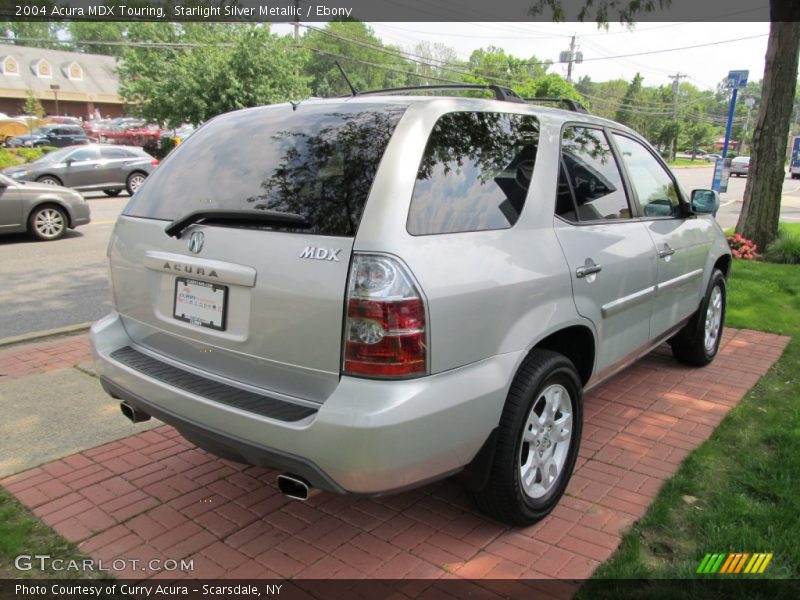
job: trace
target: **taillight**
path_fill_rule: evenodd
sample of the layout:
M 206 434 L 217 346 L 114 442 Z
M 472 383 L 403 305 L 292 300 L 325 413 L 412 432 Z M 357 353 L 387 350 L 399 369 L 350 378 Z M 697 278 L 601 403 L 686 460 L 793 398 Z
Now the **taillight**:
M 354 254 L 348 286 L 347 305 L 347 315 L 344 334 L 344 353 L 343 370 L 344 374 L 380 377 L 403 377 L 423 375 L 427 372 L 427 348 L 425 307 L 423 298 L 406 269 L 395 259 L 380 255 Z
M 150 164 L 155 167 L 159 165 L 159 160 L 157 159 L 153 159 Z

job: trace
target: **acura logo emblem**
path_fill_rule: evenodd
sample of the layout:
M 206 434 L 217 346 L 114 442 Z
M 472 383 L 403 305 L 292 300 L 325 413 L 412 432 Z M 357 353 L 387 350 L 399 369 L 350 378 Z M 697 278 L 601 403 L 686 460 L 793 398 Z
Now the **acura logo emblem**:
M 204 233 L 201 231 L 194 231 L 191 235 L 188 241 L 188 249 L 193 253 L 198 254 L 202 250 L 204 243 Z

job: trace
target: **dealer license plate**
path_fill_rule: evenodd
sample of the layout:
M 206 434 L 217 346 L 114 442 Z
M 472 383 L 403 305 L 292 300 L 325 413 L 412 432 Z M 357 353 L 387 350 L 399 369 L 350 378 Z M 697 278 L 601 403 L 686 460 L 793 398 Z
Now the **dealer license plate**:
M 224 331 L 226 326 L 226 307 L 228 287 L 208 282 L 184 278 L 176 278 L 173 318 L 199 326 Z

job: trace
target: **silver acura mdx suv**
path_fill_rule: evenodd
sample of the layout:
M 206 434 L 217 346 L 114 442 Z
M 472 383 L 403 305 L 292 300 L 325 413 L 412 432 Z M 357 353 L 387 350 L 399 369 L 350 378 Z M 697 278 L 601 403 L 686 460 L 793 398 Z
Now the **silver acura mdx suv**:
M 731 256 L 724 235 L 711 216 L 720 202 L 714 191 L 697 189 L 688 197 L 658 155 L 634 130 L 581 111 L 532 106 L 506 89 L 492 87 L 495 99 L 370 92 L 347 98 L 313 100 L 241 110 L 213 118 L 173 152 L 136 193 L 117 222 L 109 249 L 115 311 L 92 327 L 93 352 L 102 385 L 134 422 L 155 417 L 176 427 L 189 441 L 223 458 L 279 469 L 278 485 L 289 497 L 304 498 L 316 488 L 347 494 L 378 495 L 406 489 L 460 472 L 481 510 L 507 523 L 528 524 L 548 514 L 564 492 L 578 453 L 582 423 L 582 392 L 667 340 L 678 360 L 702 367 L 719 351 Z

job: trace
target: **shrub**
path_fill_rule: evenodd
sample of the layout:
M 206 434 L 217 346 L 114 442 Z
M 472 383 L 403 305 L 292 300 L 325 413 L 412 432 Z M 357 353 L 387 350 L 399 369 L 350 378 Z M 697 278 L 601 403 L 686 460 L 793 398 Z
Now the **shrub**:
M 177 144 L 175 142 L 175 138 L 167 137 L 160 140 L 160 143 L 157 148 L 153 151 L 148 150 L 149 153 L 159 160 L 163 160 L 174 148 Z
M 800 235 L 793 235 L 787 229 L 781 228 L 778 233 L 778 237 L 768 246 L 765 255 L 765 259 L 770 262 L 786 264 L 800 264 Z
M 727 237 L 728 243 L 734 257 L 743 259 L 752 260 L 756 258 L 757 247 L 755 243 L 737 233 Z
M 56 149 L 53 147 L 39 147 L 37 148 L 0 148 L 0 168 L 5 168 L 27 163 L 42 157 L 47 153 Z

